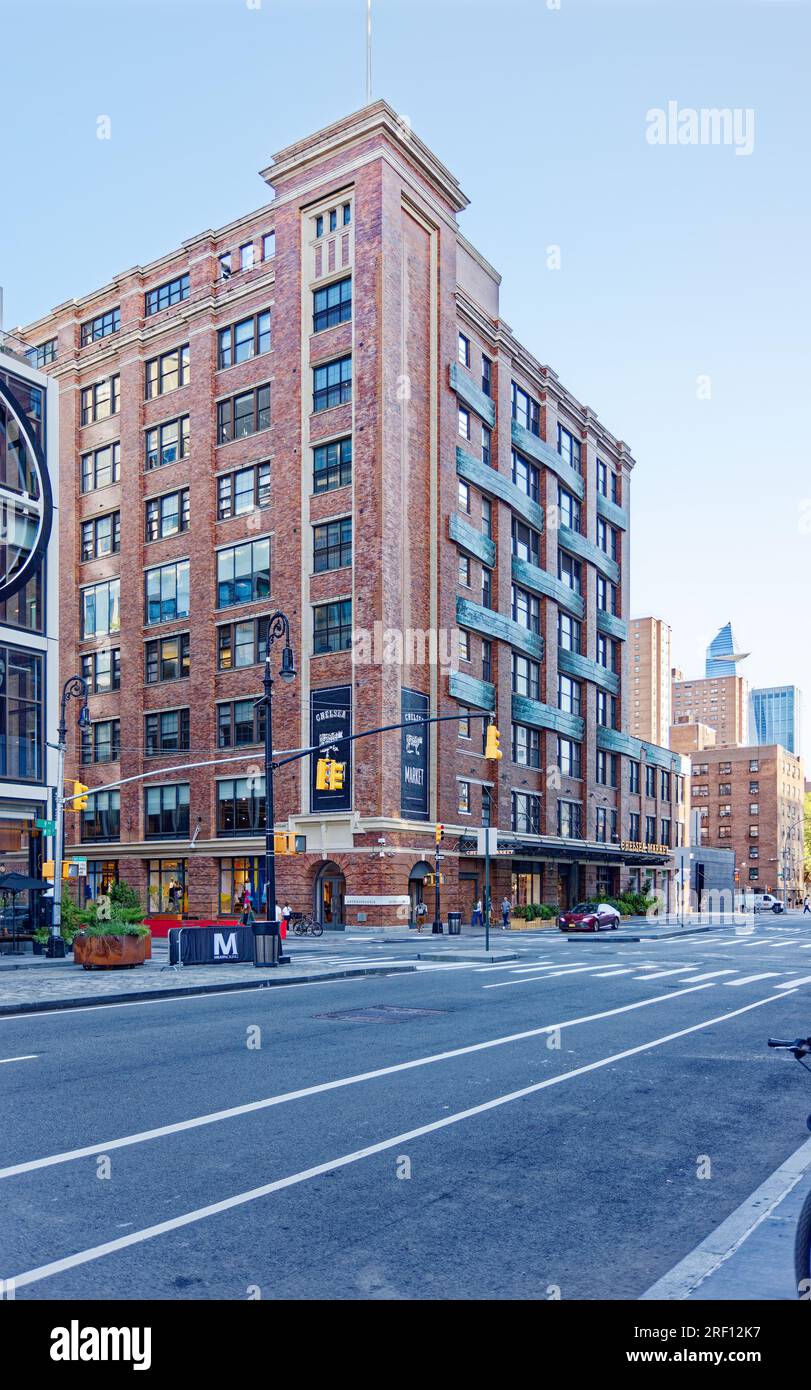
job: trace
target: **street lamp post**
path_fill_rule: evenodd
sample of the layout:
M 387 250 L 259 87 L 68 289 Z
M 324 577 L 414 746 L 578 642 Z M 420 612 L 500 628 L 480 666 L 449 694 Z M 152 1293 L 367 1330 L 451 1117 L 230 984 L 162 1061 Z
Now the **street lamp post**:
M 64 844 L 64 774 L 67 728 L 67 703 L 70 698 L 82 699 L 77 726 L 81 729 L 89 728 L 90 720 L 87 702 L 88 688 L 86 680 L 81 675 L 74 675 L 64 682 L 61 700 L 57 750 L 58 754 L 56 800 L 56 823 L 54 857 L 53 913 L 50 934 L 45 954 L 51 958 L 64 958 L 65 948 L 61 933 L 62 879 L 62 864 Z
M 293 680 L 296 675 L 293 650 L 291 645 L 289 620 L 280 610 L 268 619 L 267 648 L 263 682 L 264 694 L 261 701 L 265 708 L 264 762 L 266 809 L 265 848 L 265 872 L 266 918 L 268 923 L 276 918 L 275 846 L 274 835 L 275 820 L 273 778 L 276 766 L 273 760 L 272 704 L 273 692 L 273 679 L 271 665 L 272 645 L 283 636 L 285 640 L 282 655 L 280 678 L 286 681 Z

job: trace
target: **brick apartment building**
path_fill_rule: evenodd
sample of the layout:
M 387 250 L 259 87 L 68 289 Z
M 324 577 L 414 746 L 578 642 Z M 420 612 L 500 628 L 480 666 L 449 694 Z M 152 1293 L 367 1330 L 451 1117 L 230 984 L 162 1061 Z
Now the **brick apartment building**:
M 651 617 L 631 619 L 629 636 L 630 716 L 630 731 L 633 736 L 664 746 L 668 746 L 671 717 L 671 629 L 663 620 Z
M 749 737 L 749 689 L 745 678 L 738 675 L 720 675 L 685 681 L 679 668 L 673 668 L 671 715 L 673 724 L 700 722 L 716 730 L 717 745 L 731 746 L 747 744 Z
M 290 619 L 298 679 L 275 686 L 274 729 L 276 748 L 294 748 L 424 712 L 460 714 L 426 736 L 391 734 L 354 743 L 344 793 L 317 793 L 309 758 L 281 771 L 275 781 L 277 827 L 303 836 L 304 852 L 277 864 L 279 900 L 323 913 L 326 923 L 376 923 L 413 910 L 433 861 L 433 822 L 446 824 L 444 906 L 469 913 L 485 884 L 472 833 L 485 822 L 501 829 L 492 896 L 567 903 L 597 889 L 668 880 L 686 814 L 680 756 L 628 735 L 627 620 L 631 454 L 514 336 L 499 314 L 499 276 L 458 229 L 467 199 L 449 171 L 382 100 L 279 152 L 262 175 L 276 195 L 265 206 L 116 279 L 20 331 L 61 389 L 63 677 L 79 669 L 90 681 L 93 730 L 69 769 L 92 787 L 158 770 L 166 774 L 99 793 L 75 822 L 69 849 L 88 857 L 90 892 L 117 874 L 134 884 L 157 909 L 176 897 L 192 915 L 233 911 L 248 880 L 261 892 L 264 814 L 260 720 L 252 704 L 261 693 L 266 615 L 280 608 Z M 502 735 L 503 761 L 484 761 L 481 711 L 494 711 Z M 175 772 L 175 765 L 227 757 L 237 761 Z M 346 900 L 399 897 L 400 906 Z
M 789 901 L 801 898 L 803 890 L 803 820 L 804 780 L 800 758 L 777 746 L 709 747 L 692 755 L 691 803 L 700 816 L 702 845 L 734 849 L 737 884 L 743 891 L 783 893 L 784 888 Z

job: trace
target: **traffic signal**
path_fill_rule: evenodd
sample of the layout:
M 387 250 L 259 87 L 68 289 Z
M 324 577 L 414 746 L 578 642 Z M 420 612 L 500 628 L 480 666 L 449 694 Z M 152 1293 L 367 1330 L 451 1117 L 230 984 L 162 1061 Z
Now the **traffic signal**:
M 88 798 L 87 794 L 90 789 L 79 781 L 73 781 L 73 797 L 70 803 L 70 810 L 79 811 L 86 809 L 88 805 Z
M 344 762 L 333 761 L 331 767 L 330 790 L 342 790 L 344 785 L 346 765 Z
M 316 786 L 317 790 L 330 790 L 332 787 L 332 776 L 333 762 L 328 758 L 319 758 L 317 762 L 316 775 Z
M 51 861 L 44 861 L 42 867 L 42 876 L 44 880 L 53 880 L 55 867 L 54 865 L 54 861 L 50 860 Z
M 295 833 L 291 832 L 274 833 L 274 851 L 275 855 L 280 856 L 294 855 L 297 853 L 296 844 L 297 837 Z
M 445 830 L 443 824 L 437 824 L 435 831 L 435 841 L 438 846 L 443 841 Z
M 500 733 L 497 727 L 493 722 L 487 725 L 487 732 L 485 752 L 485 759 L 499 760 L 503 757 L 500 747 Z

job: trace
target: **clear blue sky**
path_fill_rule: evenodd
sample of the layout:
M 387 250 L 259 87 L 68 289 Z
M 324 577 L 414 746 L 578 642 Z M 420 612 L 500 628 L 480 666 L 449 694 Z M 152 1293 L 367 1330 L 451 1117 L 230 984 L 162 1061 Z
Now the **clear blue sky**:
M 674 659 L 690 674 L 703 674 L 703 647 L 721 624 L 732 618 L 753 684 L 799 683 L 811 707 L 811 663 L 806 620 L 811 558 L 811 469 L 809 465 L 809 108 L 807 100 L 811 10 L 805 0 L 565 0 L 554 10 L 544 0 L 374 0 L 373 96 L 386 96 L 452 169 L 472 201 L 461 227 L 503 274 L 502 313 L 520 337 L 634 449 L 632 613 L 661 615 L 674 629 Z M 364 103 L 366 0 L 166 0 L 42 0 L 27 6 L 0 0 L 0 39 L 4 53 L 4 213 L 0 230 L 0 271 L 7 327 L 25 320 L 267 200 L 258 172 L 275 150 Z M 755 151 L 741 158 L 729 147 L 656 147 L 645 141 L 646 112 L 671 100 L 683 107 L 751 107 L 755 114 Z M 544 247 L 561 246 L 562 270 L 545 269 Z M 112 119 L 112 139 L 95 138 L 100 114 Z M 697 399 L 696 379 L 711 377 L 711 400 Z

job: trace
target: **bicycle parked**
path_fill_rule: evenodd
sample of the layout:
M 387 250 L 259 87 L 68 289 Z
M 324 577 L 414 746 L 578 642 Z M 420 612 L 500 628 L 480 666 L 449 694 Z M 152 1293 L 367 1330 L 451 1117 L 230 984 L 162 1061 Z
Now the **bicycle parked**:
M 290 920 L 293 932 L 298 935 L 311 935 L 315 937 L 320 937 L 323 933 L 324 928 L 322 923 L 310 915 L 301 913 L 292 913 Z
M 796 1283 L 799 1297 L 807 1300 L 811 1295 L 811 1191 L 809 1191 L 803 1204 L 798 1221 L 795 1239 L 794 1255 Z M 811 1037 L 792 1041 L 768 1038 L 768 1047 L 790 1051 L 806 1070 L 811 1071 L 804 1059 L 811 1056 Z M 811 1130 L 811 1116 L 808 1116 L 807 1126 Z

